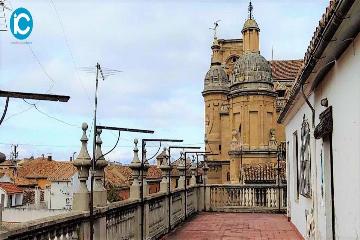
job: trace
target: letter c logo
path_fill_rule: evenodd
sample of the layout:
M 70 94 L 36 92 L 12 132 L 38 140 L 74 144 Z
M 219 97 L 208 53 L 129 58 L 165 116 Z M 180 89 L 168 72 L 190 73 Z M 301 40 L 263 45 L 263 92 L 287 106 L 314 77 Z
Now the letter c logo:
M 32 31 L 33 25 L 33 21 L 32 17 L 30 13 L 27 9 L 23 8 L 17 8 L 12 14 L 10 18 L 10 27 L 11 31 L 15 38 L 22 40 L 26 39 L 30 34 Z

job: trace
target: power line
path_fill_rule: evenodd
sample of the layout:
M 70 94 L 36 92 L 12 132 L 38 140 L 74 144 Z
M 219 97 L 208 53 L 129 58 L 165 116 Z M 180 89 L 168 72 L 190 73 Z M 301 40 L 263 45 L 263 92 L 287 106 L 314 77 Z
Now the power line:
M 79 145 L 56 145 L 40 144 L 22 143 L 16 143 L 17 145 L 22 146 L 26 146 L 43 147 L 51 147 L 64 148 L 75 147 L 79 148 L 80 147 L 80 143 Z M 131 145 L 119 145 L 117 147 L 128 148 L 132 148 L 135 146 Z M 10 146 L 14 144 L 12 143 L 10 143 L 0 142 L 0 145 L 8 145 Z M 154 148 L 158 148 L 158 146 L 148 146 L 146 147 Z M 107 145 L 102 146 L 105 147 L 112 147 L 114 146 Z
M 36 104 L 27 102 L 24 98 L 23 100 L 24 102 L 28 104 L 33 106 L 38 112 L 45 116 L 50 118 L 67 125 L 72 127 L 81 128 L 81 127 L 75 124 L 69 123 L 65 121 L 50 115 L 45 112 L 44 112 L 38 108 L 38 106 Z
M 59 13 L 53 0 L 50 0 L 50 2 L 55 12 L 61 28 L 62 29 L 62 33 L 64 38 L 65 44 L 70 54 L 75 73 L 76 76 L 79 81 L 82 88 L 91 106 L 91 101 L 87 90 L 86 89 L 82 80 L 78 73 L 77 69 L 77 65 L 72 51 L 67 37 L 63 23 Z
M 49 88 L 46 92 L 47 93 L 49 93 L 52 89 L 54 86 L 55 82 L 53 78 L 49 75 L 45 68 L 41 63 L 39 59 L 33 50 L 30 44 L 27 44 L 33 56 L 37 62 L 41 69 L 47 77 L 51 82 L 51 84 Z
M 23 110 L 13 114 L 6 118 L 4 121 L 5 122 L 13 117 L 14 117 L 23 113 L 26 112 L 34 107 L 35 106 L 32 106 Z

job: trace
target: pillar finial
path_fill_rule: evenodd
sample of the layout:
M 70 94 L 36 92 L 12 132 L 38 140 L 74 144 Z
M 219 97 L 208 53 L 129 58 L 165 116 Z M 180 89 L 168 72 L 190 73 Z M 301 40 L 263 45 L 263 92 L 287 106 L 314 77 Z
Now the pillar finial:
M 80 140 L 82 144 L 81 149 L 78 156 L 77 156 L 76 160 L 86 160 L 90 161 L 90 156 L 88 152 L 87 145 L 88 139 L 86 133 L 86 132 L 88 128 L 88 124 L 84 122 L 83 124 L 82 122 L 82 128 L 83 132 L 82 136 Z
M 141 162 L 140 161 L 138 154 L 138 150 L 139 151 L 137 146 L 138 142 L 138 139 L 134 139 L 134 145 L 135 145 L 133 150 L 134 154 L 133 159 L 131 163 L 133 164 L 137 164 Z
M 102 132 L 102 130 L 101 129 L 97 129 L 96 134 L 97 135 L 96 138 L 96 144 L 95 157 L 96 161 L 101 160 L 105 160 L 105 159 L 102 152 L 101 146 L 103 142 L 102 141 L 102 140 L 100 136 Z

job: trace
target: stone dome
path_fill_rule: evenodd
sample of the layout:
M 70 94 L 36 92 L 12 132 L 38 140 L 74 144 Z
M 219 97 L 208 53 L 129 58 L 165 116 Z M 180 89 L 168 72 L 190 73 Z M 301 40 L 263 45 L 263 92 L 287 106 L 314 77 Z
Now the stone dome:
M 206 74 L 204 82 L 204 91 L 228 91 L 229 85 L 229 80 L 227 74 L 223 68 L 220 64 L 215 64 L 217 65 L 211 65 L 211 66 L 209 70 Z
M 257 29 L 255 30 L 260 31 L 260 27 L 259 29 L 257 22 L 253 19 L 247 19 L 245 23 L 244 24 L 242 31 L 243 33 L 245 30 L 252 29 Z
M 4 153 L 0 152 L 0 163 L 5 161 L 6 159 L 6 155 Z
M 273 83 L 271 71 L 271 67 L 268 61 L 262 56 L 256 52 L 246 52 L 239 57 L 235 64 L 233 74 L 231 81 L 231 88 L 241 90 L 254 89 L 263 90 L 261 89 L 268 90 L 273 90 Z

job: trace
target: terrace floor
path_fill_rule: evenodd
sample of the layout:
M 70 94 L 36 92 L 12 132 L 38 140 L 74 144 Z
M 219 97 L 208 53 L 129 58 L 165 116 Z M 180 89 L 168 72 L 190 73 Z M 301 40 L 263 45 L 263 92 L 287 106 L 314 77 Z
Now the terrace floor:
M 200 213 L 161 239 L 166 240 L 235 240 L 248 239 L 267 240 L 271 239 L 284 240 L 290 240 L 303 239 L 301 236 L 291 223 L 287 221 L 286 215 L 277 214 L 245 213 Z

